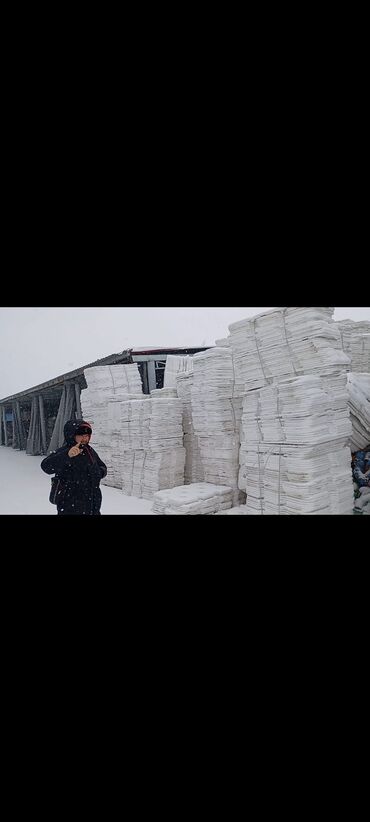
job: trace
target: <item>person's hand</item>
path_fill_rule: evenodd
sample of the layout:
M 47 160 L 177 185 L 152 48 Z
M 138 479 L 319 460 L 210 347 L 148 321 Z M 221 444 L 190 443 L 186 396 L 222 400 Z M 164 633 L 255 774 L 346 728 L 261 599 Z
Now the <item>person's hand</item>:
M 78 445 L 75 445 L 69 450 L 68 455 L 71 458 L 78 456 L 80 454 L 82 454 L 82 448 L 81 451 Z

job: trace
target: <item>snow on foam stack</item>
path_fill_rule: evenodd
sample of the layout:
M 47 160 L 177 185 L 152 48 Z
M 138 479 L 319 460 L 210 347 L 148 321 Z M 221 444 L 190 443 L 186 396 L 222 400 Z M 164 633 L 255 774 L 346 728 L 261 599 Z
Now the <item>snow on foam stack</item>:
M 182 415 L 182 404 L 179 399 L 168 397 L 160 398 L 147 396 L 141 400 L 127 401 L 119 404 L 119 415 L 116 419 L 115 436 L 115 453 L 113 460 L 115 467 L 115 478 L 125 494 L 147 499 L 151 499 L 155 491 L 182 485 L 184 480 L 185 450 L 183 446 Z
M 85 369 L 84 374 L 88 388 L 81 391 L 81 406 L 83 417 L 93 425 L 93 436 L 92 445 L 95 446 L 101 458 L 107 466 L 107 476 L 102 480 L 103 484 L 117 487 L 112 461 L 112 410 L 111 406 L 128 399 L 143 396 L 141 376 L 137 364 L 120 364 L 109 366 L 99 366 Z
M 194 433 L 198 437 L 205 482 L 230 486 L 233 490 L 233 503 L 236 505 L 244 499 L 238 488 L 239 419 L 236 413 L 233 399 L 234 377 L 231 348 L 216 347 L 194 355 L 194 374 L 191 392 Z
M 232 490 L 230 487 L 217 485 L 209 483 L 195 483 L 193 484 L 175 488 L 162 490 L 154 494 L 154 500 L 152 509 L 153 513 L 169 515 L 191 515 L 214 514 L 220 511 L 231 508 L 232 504 Z
M 316 375 L 307 375 L 284 380 L 270 386 L 248 392 L 243 401 L 242 436 L 239 484 L 247 492 L 247 514 L 351 514 L 353 509 L 353 488 L 349 439 L 351 431 L 345 373 L 342 378 L 342 393 L 336 384 L 335 397 L 324 379 Z
M 177 374 L 177 393 L 182 402 L 183 414 L 182 418 L 184 435 L 183 442 L 186 451 L 185 468 L 185 485 L 204 481 L 204 473 L 199 444 L 199 439 L 195 433 L 194 429 L 192 409 L 192 398 L 191 394 L 193 386 L 194 377 L 193 372 L 183 372 Z

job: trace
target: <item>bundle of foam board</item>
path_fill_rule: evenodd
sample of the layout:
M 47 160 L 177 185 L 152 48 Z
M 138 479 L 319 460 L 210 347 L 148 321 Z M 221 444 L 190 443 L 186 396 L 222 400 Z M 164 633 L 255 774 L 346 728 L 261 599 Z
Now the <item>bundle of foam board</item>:
M 309 373 L 329 376 L 350 369 L 350 360 L 343 351 L 339 329 L 332 319 L 334 308 L 326 307 L 289 307 L 276 309 L 229 325 L 230 345 L 232 351 L 235 376 L 234 397 L 242 397 L 245 392 L 255 388 L 260 388 L 274 381 Z
M 232 490 L 230 487 L 217 485 L 209 483 L 195 483 L 176 488 L 161 490 L 154 494 L 154 500 L 152 509 L 154 513 L 169 515 L 192 515 L 213 514 L 232 507 Z
M 115 445 L 112 427 L 112 409 L 114 405 L 129 398 L 142 397 L 142 385 L 140 373 L 137 364 L 122 364 L 118 365 L 93 367 L 85 369 L 84 373 L 88 388 L 81 391 L 81 406 L 83 417 L 93 425 L 93 437 L 92 444 L 107 467 L 107 474 L 101 483 L 117 487 L 116 473 L 113 467 L 112 456 L 115 451 Z
M 109 447 L 109 469 L 106 477 L 104 483 L 112 486 L 116 488 L 122 489 L 122 465 L 121 442 L 121 411 L 120 407 L 122 400 L 109 402 L 108 407 L 108 414 L 107 437 L 109 437 L 109 444 L 105 447 Z M 137 394 L 127 394 L 125 402 L 136 401 L 143 402 L 148 396 Z
M 198 438 L 205 482 L 231 486 L 233 490 L 233 503 L 236 505 L 244 499 L 238 488 L 239 421 L 233 400 L 234 378 L 232 357 L 230 348 L 215 347 L 204 352 L 197 353 L 194 357 L 194 374 L 191 392 L 192 402 L 192 417 L 194 432 Z
M 81 405 L 83 416 L 93 424 L 95 430 L 106 431 L 107 425 L 107 413 L 108 403 L 112 401 L 119 402 L 131 397 L 143 395 L 141 378 L 137 364 L 124 364 L 111 366 L 93 367 L 85 370 L 84 374 L 87 384 L 87 389 L 81 391 Z
M 193 358 L 190 356 L 167 355 L 164 377 L 164 388 L 176 388 L 176 378 L 178 373 L 186 372 L 191 372 L 193 369 Z
M 193 372 L 182 372 L 177 375 L 177 393 L 182 402 L 183 416 L 182 418 L 184 435 L 183 442 L 186 454 L 185 465 L 185 484 L 197 483 L 204 481 L 204 474 L 198 438 L 194 431 L 192 411 L 192 400 L 191 393 L 194 379 Z
M 353 507 L 353 489 L 349 440 L 351 429 L 348 404 L 347 378 L 345 372 L 341 378 L 342 387 L 340 394 L 338 378 L 335 398 L 324 379 L 314 374 L 283 380 L 276 384 L 248 392 L 243 400 L 242 439 L 240 450 L 240 462 L 239 485 L 247 491 L 247 514 L 351 514 Z
M 115 430 L 117 450 L 114 460 L 116 475 L 119 479 L 121 488 L 125 494 L 150 499 L 155 491 L 165 488 L 170 488 L 183 484 L 184 480 L 185 450 L 183 446 L 182 413 L 182 402 L 176 398 L 153 398 L 148 396 L 143 399 L 119 403 L 119 421 Z
M 157 398 L 170 397 L 176 398 L 177 396 L 177 392 L 176 387 L 166 387 L 168 388 L 154 389 L 150 392 L 150 396 L 154 398 L 157 397 Z
M 335 394 L 327 390 L 326 382 L 320 377 L 310 375 L 284 380 L 261 389 L 248 392 L 243 400 L 242 439 L 248 443 L 261 441 L 274 443 L 287 442 L 291 444 L 319 444 L 333 438 L 348 438 L 351 431 L 348 406 L 347 376 L 344 372 L 341 378 L 341 394 L 338 389 Z
M 344 320 L 336 323 L 340 332 L 343 350 L 350 358 L 352 362 L 351 367 L 352 372 L 370 373 L 370 322 L 366 321 L 358 322 L 350 320 Z
M 352 431 L 350 443 L 352 452 L 358 451 L 368 447 L 370 443 L 370 374 L 366 373 L 354 373 L 350 372 L 348 376 L 349 404 Z
M 109 365 L 85 369 L 84 374 L 88 388 L 88 397 L 93 397 L 95 403 L 104 402 L 115 399 L 118 396 L 122 395 L 142 393 L 142 383 L 140 374 L 137 363 L 127 364 Z
M 369 334 L 357 335 L 353 335 L 351 338 L 351 345 L 352 371 L 360 373 L 370 373 L 370 332 Z

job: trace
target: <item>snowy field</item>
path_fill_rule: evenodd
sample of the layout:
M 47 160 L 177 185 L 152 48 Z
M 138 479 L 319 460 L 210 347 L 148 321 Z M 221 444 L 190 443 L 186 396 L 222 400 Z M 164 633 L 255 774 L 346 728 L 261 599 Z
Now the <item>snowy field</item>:
M 43 456 L 29 456 L 23 451 L 19 451 L 0 445 L 0 514 L 37 515 L 57 515 L 56 507 L 49 502 L 49 496 L 51 484 L 51 476 L 44 473 L 40 467 Z M 111 515 L 152 514 L 152 501 L 123 495 L 121 491 L 101 484 L 102 498 L 101 515 Z

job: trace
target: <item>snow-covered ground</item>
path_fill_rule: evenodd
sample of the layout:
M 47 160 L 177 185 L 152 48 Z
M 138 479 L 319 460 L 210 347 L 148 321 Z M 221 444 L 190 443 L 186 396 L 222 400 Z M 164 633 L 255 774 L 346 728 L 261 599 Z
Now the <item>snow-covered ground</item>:
M 49 496 L 51 484 L 51 477 L 43 472 L 40 467 L 43 457 L 35 457 L 27 455 L 24 451 L 19 451 L 0 445 L 0 514 L 19 514 L 28 515 L 35 514 L 56 515 L 56 507 L 49 502 Z M 123 493 L 117 489 L 101 485 L 102 499 L 101 515 L 109 515 L 152 514 L 152 501 L 123 495 Z

